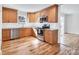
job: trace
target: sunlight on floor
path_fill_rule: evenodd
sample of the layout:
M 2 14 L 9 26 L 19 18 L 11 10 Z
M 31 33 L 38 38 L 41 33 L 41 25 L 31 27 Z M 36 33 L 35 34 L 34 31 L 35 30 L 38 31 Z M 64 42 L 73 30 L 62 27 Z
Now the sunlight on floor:
M 37 40 L 32 41 L 33 46 L 36 47 L 39 45 L 40 41 L 36 39 Z

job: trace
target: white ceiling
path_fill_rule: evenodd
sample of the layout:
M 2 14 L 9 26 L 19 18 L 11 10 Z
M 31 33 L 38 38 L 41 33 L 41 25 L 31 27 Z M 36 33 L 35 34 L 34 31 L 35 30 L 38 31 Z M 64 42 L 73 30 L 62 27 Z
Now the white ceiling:
M 33 12 L 38 11 L 44 8 L 51 6 L 50 4 L 3 4 L 4 7 L 7 7 L 17 9 L 23 11 L 29 12 Z
M 51 6 L 51 4 L 3 4 L 4 7 L 7 7 L 17 9 L 23 11 L 29 12 L 33 12 L 38 11 L 47 7 Z M 79 4 L 63 4 L 58 6 L 60 6 L 60 11 L 65 14 L 70 14 L 79 13 Z
M 79 13 L 79 4 L 62 4 L 64 5 L 59 5 L 61 6 L 60 11 L 65 14 L 70 14 Z

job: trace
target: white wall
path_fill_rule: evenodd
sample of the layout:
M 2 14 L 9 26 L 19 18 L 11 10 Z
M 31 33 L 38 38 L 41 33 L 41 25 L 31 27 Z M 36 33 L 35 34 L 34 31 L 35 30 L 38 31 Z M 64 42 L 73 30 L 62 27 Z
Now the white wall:
M 61 10 L 62 10 L 62 5 L 59 5 L 58 10 L 58 31 L 59 29 L 58 34 L 58 42 L 61 43 L 63 42 L 64 38 L 64 15 Z
M 79 34 L 79 4 L 65 4 L 61 5 L 61 13 L 62 13 L 64 17 L 64 21 L 65 25 L 64 23 L 65 30 L 64 28 L 65 33 L 66 33 Z
M 67 33 L 67 20 L 68 16 L 71 16 L 67 14 L 64 14 L 64 32 Z
M 17 20 L 19 24 L 19 16 L 23 16 L 25 18 L 25 22 L 28 23 L 29 21 L 27 17 L 27 12 L 22 11 L 18 10 L 17 14 L 18 14 Z
M 61 12 L 65 14 L 68 14 L 77 13 L 75 14 L 79 13 L 79 4 L 62 4 L 61 7 Z
M 69 14 L 71 15 L 66 15 L 65 20 L 65 26 L 66 24 L 65 28 L 65 32 L 75 34 L 79 34 L 79 14 Z

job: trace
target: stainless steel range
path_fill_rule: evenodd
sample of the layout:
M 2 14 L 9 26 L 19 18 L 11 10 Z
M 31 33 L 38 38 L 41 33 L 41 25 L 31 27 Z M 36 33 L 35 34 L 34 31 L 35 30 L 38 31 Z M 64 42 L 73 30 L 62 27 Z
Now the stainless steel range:
M 50 24 L 44 24 L 42 27 L 38 27 L 37 30 L 37 37 L 38 39 L 43 40 L 44 30 L 45 29 L 49 29 L 50 28 Z

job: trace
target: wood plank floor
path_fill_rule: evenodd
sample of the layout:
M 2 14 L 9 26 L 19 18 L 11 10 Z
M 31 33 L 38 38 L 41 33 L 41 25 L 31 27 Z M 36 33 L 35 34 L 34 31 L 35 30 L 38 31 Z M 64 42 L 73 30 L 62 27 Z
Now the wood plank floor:
M 23 55 L 21 54 L 26 55 L 38 55 L 51 54 L 55 54 L 60 50 L 58 49 L 59 45 L 58 44 L 53 46 L 48 44 L 48 43 L 43 42 L 33 37 L 27 37 L 19 39 L 9 41 L 3 42 L 2 49 L 2 54 L 5 55 Z M 53 50 L 53 48 L 54 48 L 54 49 Z
M 0 54 L 5 55 L 71 55 L 76 54 L 74 55 L 79 54 L 79 49 L 74 49 L 67 45 L 61 44 L 63 43 L 59 44 L 51 45 L 45 42 L 43 42 L 37 39 L 38 38 L 30 37 L 23 37 L 25 38 L 18 39 L 7 41 L 2 43 L 2 51 L 1 49 L 2 54 L 1 52 Z

